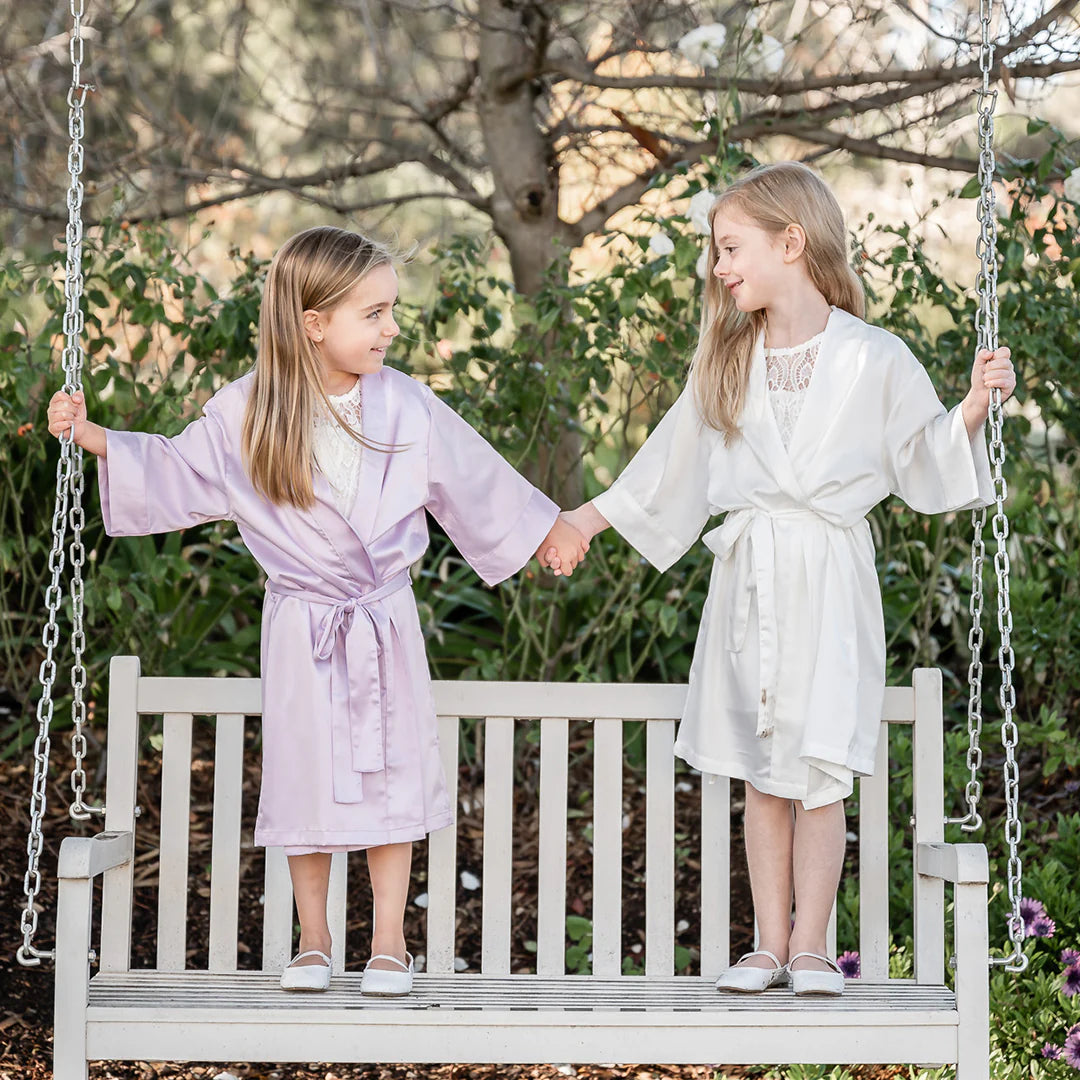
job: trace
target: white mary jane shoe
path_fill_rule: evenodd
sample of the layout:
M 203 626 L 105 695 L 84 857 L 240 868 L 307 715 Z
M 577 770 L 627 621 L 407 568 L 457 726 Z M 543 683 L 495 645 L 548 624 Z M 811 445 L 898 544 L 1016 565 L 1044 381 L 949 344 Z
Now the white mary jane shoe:
M 821 995 L 838 996 L 844 993 L 844 977 L 836 962 L 823 955 L 807 952 L 800 952 L 790 959 L 789 966 L 793 994 L 800 995 L 817 994 Z M 823 962 L 833 969 L 828 971 L 812 970 L 791 970 L 791 965 L 801 957 L 812 958 Z
M 731 967 L 717 979 L 715 985 L 718 990 L 729 990 L 744 993 L 758 993 L 775 986 L 786 985 L 788 978 L 788 968 L 781 964 L 776 955 L 766 950 L 756 950 L 743 955 L 735 966 Z M 738 966 L 743 960 L 756 955 L 761 955 L 770 959 L 774 965 L 772 969 L 750 966 Z
M 379 954 L 371 957 L 364 969 L 361 982 L 361 994 L 373 996 L 404 996 L 411 992 L 413 982 L 414 964 L 412 955 L 406 952 L 407 964 L 392 956 L 384 954 Z M 401 967 L 401 971 L 390 970 L 371 967 L 372 962 L 379 959 L 391 961 Z
M 282 989 L 293 991 L 324 991 L 329 988 L 331 972 L 331 957 L 318 950 L 310 950 L 297 955 L 284 970 L 281 976 L 280 985 Z M 297 965 L 297 961 L 310 956 L 320 957 L 323 964 Z

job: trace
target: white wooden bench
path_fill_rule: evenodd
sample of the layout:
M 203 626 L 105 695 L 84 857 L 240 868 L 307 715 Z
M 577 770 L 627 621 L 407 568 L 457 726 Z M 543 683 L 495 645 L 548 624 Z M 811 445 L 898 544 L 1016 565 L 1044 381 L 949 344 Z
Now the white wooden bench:
M 729 781 L 701 782 L 701 903 L 700 976 L 674 975 L 674 729 L 686 689 L 682 686 L 436 682 L 442 753 L 452 798 L 457 801 L 458 718 L 484 718 L 482 971 L 455 973 L 456 830 L 435 833 L 429 843 L 426 967 L 407 1000 L 361 998 L 358 973 L 341 971 L 346 860 L 336 855 L 329 903 L 338 971 L 326 994 L 297 997 L 277 990 L 278 973 L 292 951 L 292 901 L 285 856 L 275 849 L 266 857 L 262 971 L 237 970 L 238 870 L 243 836 L 240 797 L 244 726 L 261 712 L 258 679 L 142 678 L 137 657 L 117 657 L 110 671 L 106 831 L 91 838 L 66 838 L 60 854 L 55 1013 L 55 1080 L 82 1080 L 94 1060 L 337 1062 L 957 1063 L 959 1080 L 984 1080 L 988 1076 L 987 859 L 982 844 L 943 844 L 941 677 L 937 670 L 917 670 L 912 686 L 888 689 L 883 722 L 914 725 L 914 796 L 909 838 L 914 857 L 914 980 L 889 979 L 888 739 L 882 738 L 876 777 L 860 783 L 860 890 L 859 937 L 862 971 L 841 999 L 796 999 L 785 989 L 750 998 L 717 993 L 711 982 L 729 963 Z M 565 975 L 568 718 L 592 721 L 595 750 L 593 780 L 593 975 Z M 535 974 L 510 974 L 514 727 L 540 721 L 539 902 Z M 139 717 L 164 715 L 156 969 L 130 966 Z M 645 975 L 622 975 L 623 721 L 647 720 Z M 208 970 L 186 970 L 192 717 L 216 716 Z M 954 882 L 955 992 L 946 985 L 945 881 Z M 103 876 L 98 972 L 89 975 L 95 878 Z

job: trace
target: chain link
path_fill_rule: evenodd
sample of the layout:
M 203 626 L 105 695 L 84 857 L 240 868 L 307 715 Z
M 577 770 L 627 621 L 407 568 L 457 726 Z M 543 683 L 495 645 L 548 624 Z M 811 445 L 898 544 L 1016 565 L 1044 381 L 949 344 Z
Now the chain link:
M 990 957 L 990 963 L 1014 972 L 1025 971 L 1029 959 L 1022 953 L 1025 930 L 1020 908 L 1022 896 L 1022 865 L 1018 852 L 1022 830 L 1019 812 L 1019 768 L 1015 757 L 1020 733 L 1013 718 L 1016 700 L 1012 679 L 1015 658 L 1011 643 L 1012 625 L 1007 544 L 1010 529 L 1005 508 L 1007 486 L 1002 472 L 1005 459 L 1001 394 L 996 388 L 991 392 L 989 456 L 991 463 L 995 510 L 992 526 L 995 542 L 994 566 L 997 583 L 997 612 L 1000 641 L 998 656 L 1001 673 L 1000 703 L 1002 711 L 1001 738 L 1005 753 L 1004 782 L 1006 805 L 1005 839 L 1009 849 L 1008 894 L 1011 909 L 1007 929 L 1013 952 L 1005 957 Z M 994 0 L 980 0 L 980 59 L 981 85 L 978 91 L 979 193 L 977 212 L 979 231 L 975 249 L 980 263 L 975 285 L 979 301 L 975 316 L 976 348 L 995 351 L 998 345 L 998 310 L 997 223 L 993 185 L 996 165 L 993 147 L 994 119 L 997 91 L 990 86 L 995 52 L 991 29 Z M 973 511 L 972 579 L 968 717 L 969 743 L 967 761 L 970 776 L 964 792 L 969 811 L 964 818 L 945 819 L 971 833 L 983 825 L 977 806 L 983 790 L 978 776 L 982 763 L 980 740 L 982 728 L 982 628 L 985 508 Z
M 27 844 L 27 869 L 24 879 L 25 906 L 19 923 L 23 941 L 16 955 L 20 965 L 35 966 L 55 953 L 34 948 L 33 941 L 38 925 L 37 895 L 41 888 L 40 857 L 43 845 L 43 820 L 45 812 L 56 662 L 53 655 L 59 641 L 59 609 L 63 594 L 61 579 L 65 564 L 64 547 L 68 523 L 73 537 L 69 553 L 73 570 L 71 588 L 73 627 L 73 707 L 75 768 L 71 783 L 76 796 L 71 815 L 86 818 L 90 812 L 83 804 L 85 774 L 82 763 L 86 745 L 82 729 L 85 718 L 85 687 L 82 565 L 86 557 L 81 533 L 84 525 L 82 451 L 68 436 L 61 439 L 56 474 L 56 493 L 52 523 L 52 543 L 48 564 L 50 582 L 45 592 L 47 619 L 41 639 L 46 653 L 38 671 L 42 690 L 37 706 L 37 734 L 34 745 L 34 772 L 29 810 L 30 828 Z M 83 167 L 84 104 L 91 87 L 80 81 L 83 58 L 82 20 L 85 0 L 71 0 L 72 29 L 69 48 L 73 79 L 67 96 L 70 145 L 68 157 L 70 184 L 67 195 L 66 257 L 63 368 L 65 393 L 73 394 L 82 388 L 82 218 L 83 186 L 80 179 Z

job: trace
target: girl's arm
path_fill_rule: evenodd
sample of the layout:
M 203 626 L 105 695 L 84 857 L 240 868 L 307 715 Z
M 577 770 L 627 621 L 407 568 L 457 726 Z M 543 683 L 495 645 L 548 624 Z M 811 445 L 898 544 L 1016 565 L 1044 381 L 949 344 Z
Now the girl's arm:
M 1011 359 L 1011 350 L 1006 347 L 1001 347 L 992 353 L 988 350 L 981 350 L 976 354 L 971 377 L 971 389 L 961 404 L 964 421 L 970 438 L 974 438 L 979 432 L 988 416 L 992 388 L 999 388 L 1003 403 L 1013 392 L 1017 383 Z
M 71 431 L 73 440 L 77 445 L 101 458 L 107 458 L 107 447 L 106 432 L 104 428 L 88 421 L 84 394 L 80 391 L 70 396 L 63 391 L 59 391 L 51 398 L 47 413 L 49 422 L 48 431 L 59 438 Z

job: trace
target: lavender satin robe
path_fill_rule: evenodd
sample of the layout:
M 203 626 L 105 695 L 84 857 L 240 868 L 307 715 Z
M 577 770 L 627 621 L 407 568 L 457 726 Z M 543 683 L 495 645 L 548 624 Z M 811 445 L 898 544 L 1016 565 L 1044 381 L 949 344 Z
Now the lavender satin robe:
M 175 437 L 108 430 L 106 459 L 99 459 L 99 486 L 106 532 L 111 536 L 142 535 L 188 528 L 211 520 L 230 519 L 268 578 L 262 627 L 263 775 L 254 843 L 265 846 L 362 848 L 420 838 L 454 820 L 440 762 L 428 664 L 408 570 L 429 545 L 424 510 L 431 512 L 482 579 L 491 586 L 523 568 L 558 516 L 558 507 L 523 478 L 427 387 L 393 368 L 363 377 L 364 437 L 408 448 L 394 454 L 364 450 L 359 491 L 351 518 L 339 512 L 326 477 L 314 470 L 315 504 L 309 511 L 274 505 L 252 488 L 241 460 L 240 434 L 252 373 L 226 386 L 204 405 L 204 415 Z

